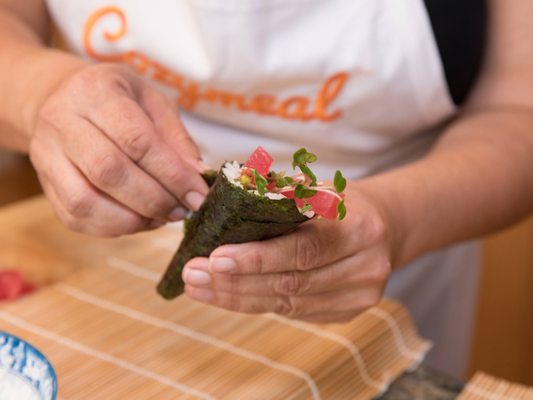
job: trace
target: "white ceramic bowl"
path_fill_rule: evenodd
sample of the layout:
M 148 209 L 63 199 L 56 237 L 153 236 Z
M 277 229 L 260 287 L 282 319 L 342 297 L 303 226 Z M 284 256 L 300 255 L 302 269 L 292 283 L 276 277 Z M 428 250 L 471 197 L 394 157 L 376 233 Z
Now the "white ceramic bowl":
M 0 400 L 55 400 L 57 395 L 57 378 L 52 366 L 43 354 L 24 340 L 5 332 L 0 331 Z

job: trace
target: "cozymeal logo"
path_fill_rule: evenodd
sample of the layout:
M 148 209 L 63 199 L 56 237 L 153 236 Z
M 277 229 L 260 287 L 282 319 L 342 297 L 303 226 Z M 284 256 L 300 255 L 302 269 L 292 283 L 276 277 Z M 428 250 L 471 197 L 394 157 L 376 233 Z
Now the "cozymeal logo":
M 250 96 L 234 92 L 221 90 L 211 87 L 204 87 L 198 82 L 188 79 L 156 62 L 141 52 L 132 50 L 116 54 L 106 54 L 100 53 L 94 49 L 92 42 L 98 22 L 110 15 L 120 18 L 120 26 L 117 31 L 113 32 L 104 31 L 103 35 L 106 41 L 115 42 L 121 39 L 127 33 L 127 20 L 124 12 L 120 8 L 112 6 L 99 9 L 90 15 L 84 26 L 83 37 L 84 51 L 95 60 L 107 62 L 122 62 L 131 66 L 139 73 L 176 90 L 178 94 L 176 101 L 178 105 L 187 110 L 194 110 L 199 102 L 202 101 L 228 108 L 232 108 L 242 112 L 250 112 L 265 116 L 271 116 L 289 120 L 332 122 L 342 116 L 342 110 L 331 106 L 347 82 L 349 75 L 345 72 L 336 73 L 327 79 L 318 90 L 316 96 L 312 99 L 305 96 L 293 96 L 285 98 L 279 98 L 272 94 L 263 93 Z

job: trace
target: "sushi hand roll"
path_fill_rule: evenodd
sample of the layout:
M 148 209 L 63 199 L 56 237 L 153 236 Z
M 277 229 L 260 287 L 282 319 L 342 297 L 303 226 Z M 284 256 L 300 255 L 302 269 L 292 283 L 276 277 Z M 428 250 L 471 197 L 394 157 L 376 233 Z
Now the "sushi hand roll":
M 208 257 L 214 249 L 225 244 L 247 242 L 268 239 L 294 230 L 298 225 L 315 217 L 342 219 L 346 213 L 342 192 L 347 182 L 337 170 L 333 187 L 325 187 L 318 184 L 308 165 L 316 160 L 316 156 L 302 148 L 294 154 L 293 167 L 299 167 L 302 172 L 290 177 L 284 174 L 271 171 L 272 157 L 260 146 L 243 166 L 236 162 L 226 162 L 218 172 L 212 171 L 203 175 L 210 186 L 210 190 L 202 206 L 185 224 L 185 235 L 180 245 L 157 288 L 160 295 L 166 299 L 172 299 L 183 293 L 184 283 L 181 276 L 184 265 L 194 257 Z

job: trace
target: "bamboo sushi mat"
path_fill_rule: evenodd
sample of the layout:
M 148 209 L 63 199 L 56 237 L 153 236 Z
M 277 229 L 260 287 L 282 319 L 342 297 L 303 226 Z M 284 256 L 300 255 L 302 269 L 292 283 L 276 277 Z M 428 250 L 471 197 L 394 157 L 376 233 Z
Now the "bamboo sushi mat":
M 470 380 L 461 394 L 458 398 L 458 400 L 533 400 L 533 388 L 496 378 L 482 372 L 477 372 L 471 380 Z
M 254 316 L 238 314 L 193 302 L 183 297 L 169 303 L 156 295 L 154 287 L 176 247 L 178 233 L 167 228 L 148 234 L 110 241 L 86 242 L 80 237 L 71 237 L 71 244 L 58 244 L 56 236 L 28 230 L 26 234 L 40 237 L 68 255 L 62 262 L 75 260 L 78 255 L 72 248 L 85 242 L 85 247 L 80 247 L 82 267 L 73 270 L 59 281 L 0 309 L 0 329 L 24 338 L 42 351 L 49 359 L 57 372 L 59 383 L 59 400 L 89 399 L 193 399 L 367 399 L 383 392 L 390 382 L 406 370 L 419 364 L 429 347 L 429 343 L 418 338 L 406 309 L 386 299 L 348 324 L 314 325 L 271 315 Z

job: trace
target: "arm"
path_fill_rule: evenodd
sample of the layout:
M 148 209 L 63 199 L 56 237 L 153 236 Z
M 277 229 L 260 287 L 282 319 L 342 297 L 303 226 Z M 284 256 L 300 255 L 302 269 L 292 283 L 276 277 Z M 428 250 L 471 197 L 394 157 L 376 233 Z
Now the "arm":
M 202 167 L 198 150 L 180 122 L 175 106 L 125 66 L 110 64 L 89 64 L 71 54 L 43 47 L 49 28 L 47 12 L 43 0 L 0 0 L 0 124 L 0 146 L 29 153 L 44 191 L 60 220 L 72 229 L 86 233 L 103 236 L 114 236 L 159 227 L 169 220 L 179 220 L 186 214 L 184 207 L 197 209 L 207 191 L 207 187 L 199 173 Z
M 262 242 L 223 246 L 215 250 L 208 259 L 202 258 L 193 259 L 186 266 L 183 274 L 187 294 L 197 300 L 242 312 L 277 312 L 287 316 L 315 322 L 338 322 L 348 320 L 379 301 L 391 269 L 399 267 L 427 252 L 462 240 L 482 235 L 512 223 L 531 212 L 533 205 L 533 43 L 533 28 L 529 22 L 533 14 L 533 3 L 502 0 L 493 0 L 490 45 L 484 73 L 462 114 L 444 131 L 440 140 L 426 157 L 410 165 L 349 184 L 346 193 L 348 216 L 342 223 L 320 220 L 305 224 L 295 232 L 284 237 Z
M 2 49 L 0 59 L 0 94 L 0 121 L 12 129 L 1 129 L 0 134 L 0 147 L 21 151 L 27 153 L 29 149 L 30 135 L 33 130 L 37 113 L 47 97 L 63 78 L 81 67 L 85 64 L 81 59 L 66 53 L 44 47 L 44 43 L 49 40 L 50 24 L 44 0 L 27 0 L 23 2 L 10 0 L 0 0 L 0 48 Z
M 528 2 L 510 2 L 494 0 L 490 3 L 492 17 L 488 51 L 484 71 L 462 115 L 448 127 L 431 153 L 419 162 L 384 175 L 363 182 L 363 188 L 378 198 L 390 215 L 397 247 L 395 265 L 401 265 L 428 251 L 462 240 L 486 234 L 510 224 L 525 216 L 533 210 L 533 43 L 529 39 L 533 34 L 533 28 L 526 20 L 533 15 L 533 4 Z

